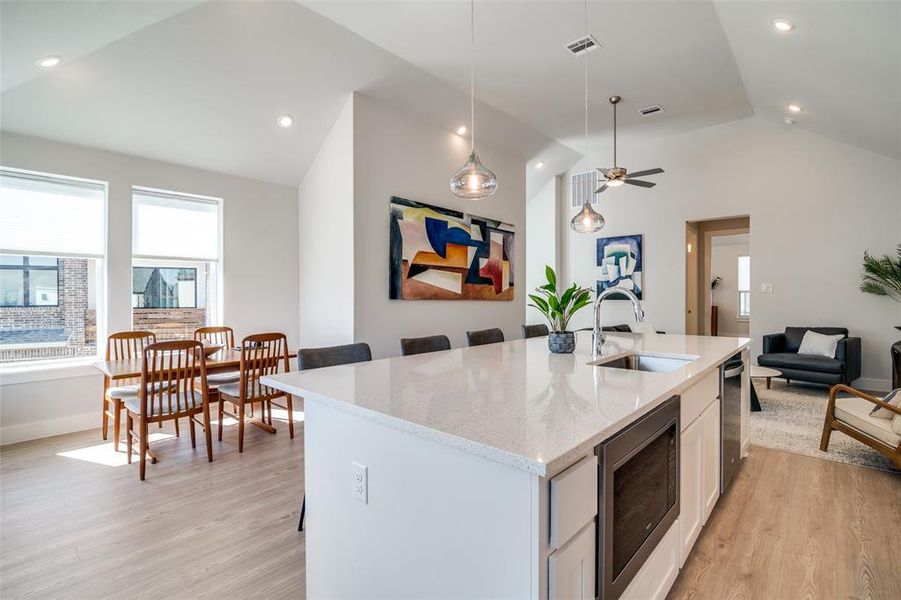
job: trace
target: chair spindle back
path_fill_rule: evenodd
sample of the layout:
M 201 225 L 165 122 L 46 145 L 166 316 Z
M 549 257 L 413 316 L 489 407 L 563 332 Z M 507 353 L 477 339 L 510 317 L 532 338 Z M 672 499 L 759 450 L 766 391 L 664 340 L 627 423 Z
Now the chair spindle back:
M 144 419 L 150 421 L 191 414 L 202 409 L 203 403 L 208 401 L 207 394 L 206 369 L 203 347 L 200 342 L 188 340 L 157 342 L 145 347 L 143 354 L 142 375 L 139 393 L 141 400 L 141 412 Z M 199 390 L 195 385 L 195 379 L 199 379 Z

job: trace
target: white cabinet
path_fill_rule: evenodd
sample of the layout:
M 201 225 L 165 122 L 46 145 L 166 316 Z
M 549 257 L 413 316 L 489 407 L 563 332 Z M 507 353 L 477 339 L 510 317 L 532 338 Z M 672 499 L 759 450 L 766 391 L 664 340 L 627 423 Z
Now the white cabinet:
M 703 462 L 702 479 L 703 522 L 705 525 L 720 495 L 720 464 L 721 460 L 720 441 L 721 430 L 720 425 L 720 401 L 718 398 L 704 411 L 699 419 L 701 423 L 702 457 Z
M 683 565 L 701 530 L 703 522 L 702 517 L 702 478 L 703 456 L 702 421 L 700 417 L 682 431 L 680 442 L 680 514 L 679 518 L 680 530 L 680 567 Z
M 595 526 L 593 521 L 562 547 L 550 555 L 548 562 L 549 600 L 594 600 L 596 563 L 595 552 Z
M 620 597 L 620 600 L 664 600 L 677 577 L 680 569 L 679 560 L 680 553 L 679 544 L 679 521 L 677 520 L 665 535 Z
M 684 564 L 702 528 L 719 498 L 720 484 L 720 402 L 717 397 L 703 410 L 696 420 L 684 428 L 681 436 L 680 475 L 680 539 L 681 549 L 680 566 Z

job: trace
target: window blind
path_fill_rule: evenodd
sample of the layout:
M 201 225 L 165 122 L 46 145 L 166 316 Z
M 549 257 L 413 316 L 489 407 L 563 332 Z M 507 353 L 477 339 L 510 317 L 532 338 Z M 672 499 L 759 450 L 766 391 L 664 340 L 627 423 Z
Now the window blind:
M 0 168 L 0 253 L 18 255 L 74 256 L 103 258 L 105 247 L 105 183 L 64 178 Z
M 133 257 L 138 258 L 148 258 L 214 261 L 219 261 L 220 233 L 219 220 L 220 200 L 135 188 L 133 192 Z

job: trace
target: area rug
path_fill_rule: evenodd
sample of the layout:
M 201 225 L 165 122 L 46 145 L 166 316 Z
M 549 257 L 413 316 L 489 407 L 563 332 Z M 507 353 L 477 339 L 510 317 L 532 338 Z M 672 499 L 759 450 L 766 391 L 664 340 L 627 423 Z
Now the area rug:
M 754 382 L 762 407 L 762 412 L 751 412 L 751 444 L 829 460 L 891 471 L 898 471 L 888 459 L 876 451 L 838 431 L 832 431 L 828 452 L 820 452 L 819 447 L 828 399 L 828 389 L 819 387 L 809 387 L 793 383 L 789 386 L 782 381 L 773 379 L 770 391 L 766 389 L 764 382 Z

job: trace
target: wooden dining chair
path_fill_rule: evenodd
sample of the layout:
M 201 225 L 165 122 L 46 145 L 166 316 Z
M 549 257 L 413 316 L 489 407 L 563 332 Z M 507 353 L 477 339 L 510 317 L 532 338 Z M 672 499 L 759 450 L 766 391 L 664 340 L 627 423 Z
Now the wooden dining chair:
M 121 413 L 124 408 L 124 401 L 138 397 L 138 379 L 117 380 L 115 387 L 112 380 L 109 376 L 105 376 L 103 385 L 102 440 L 108 439 L 109 418 L 113 418 L 114 446 L 114 451 L 118 451 L 121 425 Z M 144 349 L 157 341 L 154 332 L 144 331 L 128 331 L 110 334 L 107 339 L 106 352 L 106 361 L 123 360 L 136 360 L 142 358 Z
M 268 425 L 272 425 L 271 413 L 273 400 L 285 397 L 289 432 L 289 438 L 294 439 L 293 407 L 291 394 L 263 385 L 260 381 L 261 377 L 282 372 L 288 372 L 290 368 L 286 336 L 280 333 L 264 333 L 247 336 L 242 340 L 239 378 L 238 382 L 218 386 L 219 394 L 218 419 L 218 440 L 222 440 L 224 415 L 238 420 L 239 453 L 243 452 L 243 445 L 247 406 L 259 402 L 262 420 L 266 422 L 268 409 Z M 224 401 L 231 402 L 237 409 L 237 415 L 224 411 Z
M 225 348 L 235 348 L 234 336 L 234 332 L 232 328 L 225 326 L 208 326 L 195 329 L 193 335 L 193 339 L 207 345 L 219 345 Z M 222 384 L 239 382 L 240 371 L 229 371 L 222 373 L 214 373 L 208 374 L 207 379 L 208 385 L 216 387 Z
M 175 422 L 184 417 L 188 418 L 192 447 L 196 448 L 195 424 L 199 424 L 204 430 L 208 462 L 213 460 L 209 402 L 203 346 L 199 341 L 179 340 L 151 344 L 144 348 L 141 379 L 137 396 L 124 401 L 127 414 L 127 462 L 131 464 L 134 445 L 137 441 L 139 456 L 139 476 L 141 481 L 145 480 L 146 464 L 149 447 L 148 426 L 152 423 Z M 152 461 L 156 463 L 156 457 L 151 454 Z M 199 381 L 195 386 L 195 378 Z

